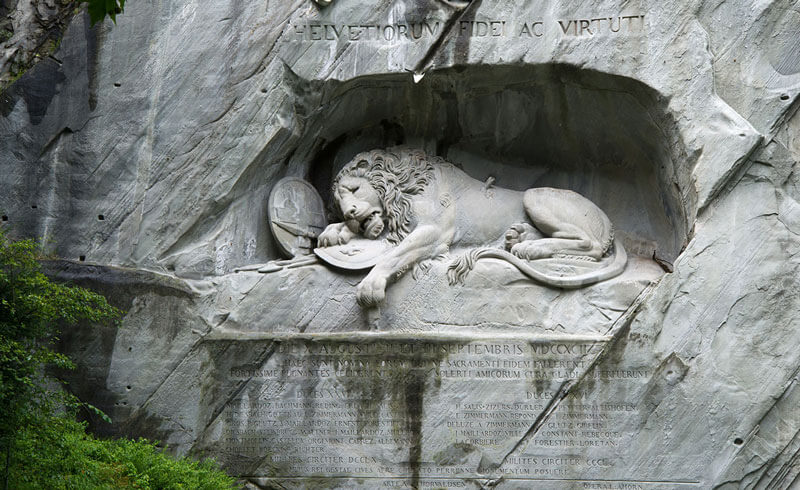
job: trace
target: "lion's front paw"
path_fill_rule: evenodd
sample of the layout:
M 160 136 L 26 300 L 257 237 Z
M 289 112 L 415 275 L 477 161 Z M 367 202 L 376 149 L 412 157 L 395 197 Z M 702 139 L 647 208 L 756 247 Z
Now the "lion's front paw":
M 325 230 L 318 236 L 317 241 L 319 247 L 327 247 L 344 244 L 348 243 L 354 234 L 350 230 L 345 223 L 336 223 L 327 226 Z
M 367 307 L 374 306 L 380 303 L 384 300 L 387 283 L 386 278 L 368 275 L 357 287 L 356 296 L 357 302 L 362 306 Z

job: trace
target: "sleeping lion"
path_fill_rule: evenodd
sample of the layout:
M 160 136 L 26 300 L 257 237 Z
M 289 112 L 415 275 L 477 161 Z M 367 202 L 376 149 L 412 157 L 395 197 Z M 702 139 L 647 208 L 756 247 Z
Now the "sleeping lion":
M 357 287 L 357 301 L 364 306 L 376 305 L 384 299 L 387 284 L 421 262 L 443 256 L 453 247 L 473 249 L 449 266 L 448 275 L 451 284 L 462 281 L 477 260 L 485 257 L 505 260 L 536 281 L 553 287 L 574 288 L 605 280 L 623 273 L 627 258 L 624 249 L 614 238 L 610 219 L 596 205 L 576 192 L 551 188 L 533 188 L 522 192 L 494 187 L 474 179 L 441 157 L 429 156 L 420 150 L 399 147 L 386 150 L 375 150 L 359 154 L 340 171 L 333 182 L 332 194 L 343 221 L 329 225 L 318 237 L 318 246 L 323 247 L 345 244 L 355 237 L 385 240 L 396 246 L 387 250 Z M 553 275 L 535 267 L 535 261 L 552 257 L 599 262 L 613 252 L 614 256 L 607 266 L 590 272 L 574 275 Z

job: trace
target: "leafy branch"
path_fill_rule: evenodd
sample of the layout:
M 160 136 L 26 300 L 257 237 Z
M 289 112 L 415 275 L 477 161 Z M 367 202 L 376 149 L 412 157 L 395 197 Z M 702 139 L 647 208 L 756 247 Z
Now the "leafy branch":
M 60 410 L 85 406 L 66 391 L 53 389 L 53 379 L 45 373 L 50 369 L 71 369 L 75 366 L 66 356 L 53 350 L 62 326 L 85 321 L 93 323 L 112 321 L 121 317 L 121 312 L 109 304 L 103 296 L 85 289 L 51 282 L 40 270 L 36 245 L 32 240 L 12 241 L 0 230 L 0 414 L 0 446 L 5 450 L 5 463 L 3 467 L 3 487 L 7 489 L 12 450 L 20 430 L 40 426 L 42 421 L 50 419 Z
M 82 3 L 88 3 L 88 11 L 91 20 L 91 24 L 93 25 L 104 20 L 106 16 L 110 17 L 112 21 L 116 23 L 116 15 L 122 13 L 124 9 L 125 0 L 81 0 Z

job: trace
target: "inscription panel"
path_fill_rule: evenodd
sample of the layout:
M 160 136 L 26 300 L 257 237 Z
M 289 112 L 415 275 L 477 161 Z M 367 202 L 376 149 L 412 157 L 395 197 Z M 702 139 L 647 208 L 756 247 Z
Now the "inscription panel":
M 216 421 L 217 444 L 223 446 L 224 464 L 237 474 L 267 481 L 281 481 L 281 485 L 302 487 L 312 478 L 359 482 L 369 481 L 369 487 L 462 488 L 470 481 L 501 477 L 506 481 L 564 488 L 565 480 L 575 485 L 595 485 L 616 467 L 623 468 L 616 451 L 624 444 L 624 421 L 637 413 L 639 407 L 623 399 L 613 402 L 593 402 L 589 392 L 577 388 L 564 397 L 564 389 L 580 378 L 616 386 L 619 393 L 646 382 L 653 373 L 637 370 L 595 370 L 592 363 L 604 345 L 603 341 L 542 341 L 520 340 L 484 341 L 407 340 L 345 341 L 282 340 L 273 344 L 271 356 L 260 365 L 234 365 L 227 374 L 233 383 L 245 383 Z M 616 488 L 673 488 L 682 482 L 660 482 L 620 475 L 620 484 L 641 485 Z M 578 486 L 574 488 L 613 488 L 607 487 Z
M 487 18 L 459 21 L 450 35 L 456 38 L 485 39 L 514 39 L 522 41 L 528 40 L 557 38 L 586 38 L 610 36 L 641 36 L 646 29 L 645 15 L 635 14 L 603 13 L 584 17 L 562 18 L 536 17 L 529 19 Z M 314 21 L 290 24 L 281 36 L 284 41 L 297 42 L 389 43 L 418 42 L 433 41 L 445 31 L 446 19 L 421 18 L 392 22 L 346 22 Z

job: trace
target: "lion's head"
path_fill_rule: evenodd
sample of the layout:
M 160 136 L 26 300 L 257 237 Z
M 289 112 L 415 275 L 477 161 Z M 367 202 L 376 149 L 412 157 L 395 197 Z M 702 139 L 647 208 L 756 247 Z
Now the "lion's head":
M 393 148 L 386 150 L 374 150 L 356 155 L 337 175 L 333 182 L 332 193 L 345 220 L 356 220 L 366 237 L 374 238 L 383 231 L 384 220 L 388 228 L 387 241 L 397 244 L 411 232 L 413 217 L 411 196 L 422 193 L 433 178 L 434 162 L 445 162 L 437 157 L 428 157 L 421 149 Z M 377 194 L 378 203 L 371 202 L 370 190 Z M 359 186 L 365 181 L 372 189 L 364 189 Z M 383 208 L 378 210 L 376 204 Z

